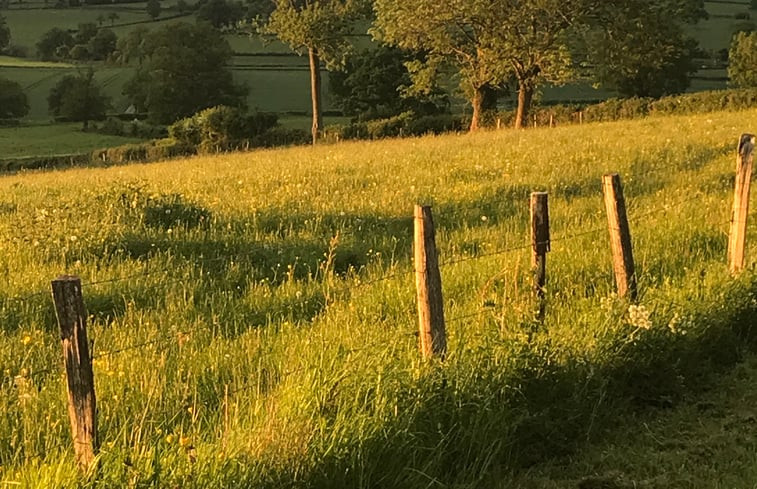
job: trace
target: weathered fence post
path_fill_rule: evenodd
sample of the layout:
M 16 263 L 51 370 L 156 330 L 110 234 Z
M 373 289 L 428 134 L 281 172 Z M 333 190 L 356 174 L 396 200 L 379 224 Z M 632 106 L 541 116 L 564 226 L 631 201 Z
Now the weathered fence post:
M 627 295 L 634 302 L 637 297 L 637 286 L 630 231 L 620 177 L 616 174 L 608 174 L 603 176 L 602 180 L 604 199 L 607 215 L 614 271 L 617 287 L 617 293 L 620 298 Z
M 87 472 L 93 465 L 98 448 L 96 404 L 93 373 L 86 328 L 86 313 L 83 300 L 81 282 L 79 278 L 74 276 L 61 276 L 52 282 L 52 292 L 61 335 L 68 390 L 68 409 L 77 464 L 82 471 Z
M 729 268 L 732 273 L 737 273 L 744 269 L 746 237 L 746 233 L 753 159 L 753 152 L 755 144 L 755 136 L 751 134 L 742 134 L 738 144 L 733 210 L 730 225 L 728 248 L 728 256 Z
M 425 358 L 437 356 L 443 359 L 446 353 L 446 337 L 441 280 L 435 241 L 435 233 L 432 216 L 431 207 L 416 205 L 414 211 L 414 261 L 417 295 L 417 302 L 419 322 L 419 334 L 421 355 Z
M 539 302 L 539 318 L 543 318 L 545 310 L 545 303 L 544 303 L 546 279 L 546 255 L 550 250 L 550 233 L 548 203 L 548 194 L 545 192 L 532 192 L 530 199 L 531 233 L 532 257 L 533 281 L 534 292 Z

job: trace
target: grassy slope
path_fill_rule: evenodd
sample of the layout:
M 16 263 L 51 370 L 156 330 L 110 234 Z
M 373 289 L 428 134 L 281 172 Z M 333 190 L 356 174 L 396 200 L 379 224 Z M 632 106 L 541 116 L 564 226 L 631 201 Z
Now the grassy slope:
M 753 487 L 757 476 L 757 431 L 754 427 L 757 416 L 757 358 L 751 356 L 727 375 L 709 379 L 701 387 L 701 392 L 691 396 L 674 409 L 659 409 L 622 417 L 617 424 L 603 432 L 596 443 L 583 449 L 569 457 L 564 457 L 531 467 L 528 471 L 494 485 L 501 488 L 546 489 L 574 488 L 585 489 L 667 489 L 712 488 L 733 489 Z
M 749 344 L 755 313 L 755 278 L 749 273 L 734 281 L 724 268 L 734 142 L 739 133 L 757 127 L 757 111 L 514 132 L 502 132 L 267 151 L 108 169 L 86 169 L 0 177 L 0 266 L 7 279 L 0 284 L 1 372 L 0 478 L 29 487 L 75 487 L 78 483 L 72 467 L 57 364 L 59 354 L 52 312 L 46 294 L 19 301 L 3 299 L 45 290 L 50 279 L 63 272 L 80 274 L 85 282 L 107 281 L 84 288 L 98 356 L 96 370 L 103 451 L 101 477 L 107 487 L 128 487 L 158 481 L 166 487 L 193 483 L 200 487 L 419 487 L 433 481 L 448 487 L 487 486 L 517 468 L 572 452 L 586 440 L 597 440 L 618 415 L 686 398 L 712 370 L 728 368 Z M 444 286 L 450 350 L 445 367 L 426 367 L 417 362 L 410 247 L 412 203 L 433 202 L 442 262 Z M 598 178 L 608 170 L 620 171 L 625 181 L 642 293 L 641 303 L 652 324 L 629 317 L 627 304 L 614 297 Z M 553 242 L 549 262 L 549 306 L 544 326 L 533 320 L 527 249 L 528 192 L 549 190 Z M 487 253 L 516 246 L 512 252 L 484 257 Z

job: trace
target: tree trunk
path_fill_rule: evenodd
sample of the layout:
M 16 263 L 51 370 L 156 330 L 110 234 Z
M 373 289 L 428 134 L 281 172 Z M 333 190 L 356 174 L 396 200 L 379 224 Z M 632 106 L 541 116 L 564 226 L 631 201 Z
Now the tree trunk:
M 308 51 L 309 57 L 311 89 L 312 111 L 312 141 L 315 145 L 323 125 L 321 103 L 321 83 L 320 62 L 318 54 L 316 49 L 312 47 Z
M 524 123 L 527 123 L 528 114 L 530 109 L 534 91 L 534 88 L 529 82 L 519 81 L 518 104 L 514 126 L 516 129 L 520 129 L 524 127 Z
M 482 109 L 485 96 L 485 89 L 483 85 L 479 87 L 475 87 L 474 90 L 473 97 L 471 101 L 473 110 L 472 117 L 469 129 L 470 133 L 476 131 L 480 128 L 480 121 L 482 113 Z

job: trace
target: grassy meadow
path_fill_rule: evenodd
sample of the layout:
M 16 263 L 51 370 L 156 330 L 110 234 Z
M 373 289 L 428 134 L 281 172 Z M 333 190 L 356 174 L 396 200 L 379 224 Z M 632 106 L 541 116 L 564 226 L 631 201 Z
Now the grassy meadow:
M 60 155 L 85 153 L 97 148 L 114 146 L 141 141 L 137 138 L 106 135 L 97 133 L 81 131 L 81 123 L 60 124 L 26 125 L 0 129 L 0 154 L 4 158 L 24 157 L 32 153 L 36 155 Z
M 29 173 L 0 177 L 0 358 L 0 485 L 27 487 L 372 487 L 506 487 L 512 480 L 525 487 L 549 487 L 550 461 L 580 452 L 624 418 L 675 404 L 697 392 L 712 373 L 728 371 L 755 343 L 753 325 L 757 316 L 754 223 L 750 222 L 749 270 L 735 279 L 728 274 L 725 259 L 737 136 L 757 127 L 757 111 L 553 128 L 367 142 L 237 153 L 131 166 Z M 101 444 L 98 474 L 88 479 L 76 474 L 70 442 L 56 321 L 48 292 L 50 280 L 65 272 L 82 277 L 93 349 Z M 422 362 L 417 353 L 415 290 L 411 259 L 413 203 L 433 205 L 442 274 L 449 349 L 445 362 Z M 640 284 L 640 303 L 633 307 L 615 295 L 600 183 L 602 173 L 620 171 L 624 182 Z M 527 198 L 533 190 L 549 191 L 553 249 L 548 257 L 547 314 L 540 322 L 531 296 Z M 671 463 L 649 466 L 643 477 L 663 482 L 639 487 L 754 487 L 749 475 L 721 478 L 722 471 L 703 471 L 694 484 Z M 568 474 L 575 481 L 582 477 L 580 465 Z

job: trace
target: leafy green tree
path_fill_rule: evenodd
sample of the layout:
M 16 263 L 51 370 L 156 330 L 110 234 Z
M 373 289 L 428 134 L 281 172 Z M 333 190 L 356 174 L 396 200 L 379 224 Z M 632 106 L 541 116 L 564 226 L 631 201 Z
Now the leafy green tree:
M 276 5 L 262 31 L 274 35 L 298 53 L 307 53 L 309 58 L 312 111 L 312 126 L 311 131 L 313 143 L 317 141 L 322 126 L 321 77 L 321 61 L 330 69 L 340 67 L 349 48 L 347 36 L 353 33 L 357 21 L 367 15 L 367 4 L 362 0 L 273 0 Z
M 112 12 L 108 14 L 108 21 L 109 19 L 112 27 L 117 19 L 118 20 L 120 17 L 116 12 Z
M 73 37 L 68 31 L 58 28 L 53 28 L 45 33 L 36 45 L 39 58 L 43 60 L 47 60 L 64 59 L 68 57 L 68 52 L 75 43 Z
M 11 38 L 11 34 L 10 29 L 8 25 L 4 16 L 0 15 L 0 52 L 6 49 L 10 44 Z
M 49 111 L 55 116 L 76 122 L 83 122 L 83 131 L 88 129 L 89 121 L 105 119 L 106 111 L 109 106 L 109 99 L 95 82 L 93 70 L 89 70 L 87 73 L 78 75 L 69 75 L 63 78 L 52 88 L 48 98 Z
M 154 20 L 158 18 L 162 10 L 161 3 L 160 5 L 160 0 L 148 0 L 146 6 L 146 11 L 150 17 Z
M 133 29 L 125 36 L 118 39 L 115 54 L 116 61 L 122 64 L 128 64 L 135 60 L 141 66 L 146 55 L 147 49 L 145 44 L 150 30 L 142 26 L 138 26 Z
M 731 85 L 738 88 L 757 87 L 757 32 L 748 33 L 742 32 L 735 35 L 730 44 L 728 73 Z
M 623 96 L 659 97 L 664 95 L 683 92 L 690 85 L 690 77 L 697 69 L 694 59 L 698 52 L 697 42 L 685 35 L 685 25 L 694 23 L 707 16 L 701 0 L 623 0 L 604 4 L 597 11 L 596 24 L 589 29 L 588 42 L 589 63 L 595 67 L 595 78 L 600 85 L 616 90 Z
M 411 95 L 406 93 L 412 81 L 405 63 L 418 59 L 409 53 L 393 47 L 381 46 L 376 49 L 372 49 L 348 56 L 343 69 L 330 74 L 330 89 L 336 101 L 346 115 L 355 116 L 363 120 L 390 117 L 410 110 L 419 115 L 429 115 L 449 110 L 449 101 L 444 92 L 438 89 L 427 95 Z
M 244 18 L 245 13 L 244 8 L 241 4 L 233 1 L 223 0 L 206 0 L 197 11 L 196 15 L 198 19 L 207 21 L 217 28 L 233 25 Z
M 97 60 L 105 60 L 116 50 L 117 42 L 117 36 L 112 30 L 105 28 L 101 28 L 93 38 L 89 42 L 89 49 L 92 59 Z
M 227 66 L 232 56 L 232 51 L 228 43 L 219 32 L 207 23 L 190 24 L 179 22 L 146 33 L 132 51 L 125 54 L 126 59 L 144 59 L 135 76 L 124 86 L 124 91 L 140 111 L 146 111 L 151 120 L 158 123 L 169 123 L 209 107 L 218 105 L 243 106 L 246 93 L 246 88 L 234 84 L 231 73 Z
M 29 106 L 28 99 L 26 95 L 19 84 L 13 81 L 2 78 L 0 78 L 0 119 L 18 119 L 27 115 L 29 111 Z
M 88 44 L 91 39 L 97 35 L 98 29 L 97 25 L 94 23 L 80 23 L 78 26 L 77 31 L 74 37 L 74 43 L 84 45 Z
M 575 76 L 569 43 L 594 7 L 594 0 L 493 0 L 485 2 L 478 0 L 458 0 L 447 2 L 436 0 L 376 0 L 374 8 L 377 14 L 375 36 L 399 47 L 428 53 L 427 62 L 408 64 L 413 74 L 415 88 L 425 92 L 440 66 L 447 64 L 458 72 L 462 90 L 468 96 L 473 109 L 470 130 L 478 129 L 487 87 L 499 86 L 513 79 L 518 89 L 518 103 L 514 127 L 521 128 L 526 119 L 537 87 L 547 83 L 559 84 L 570 80 Z

